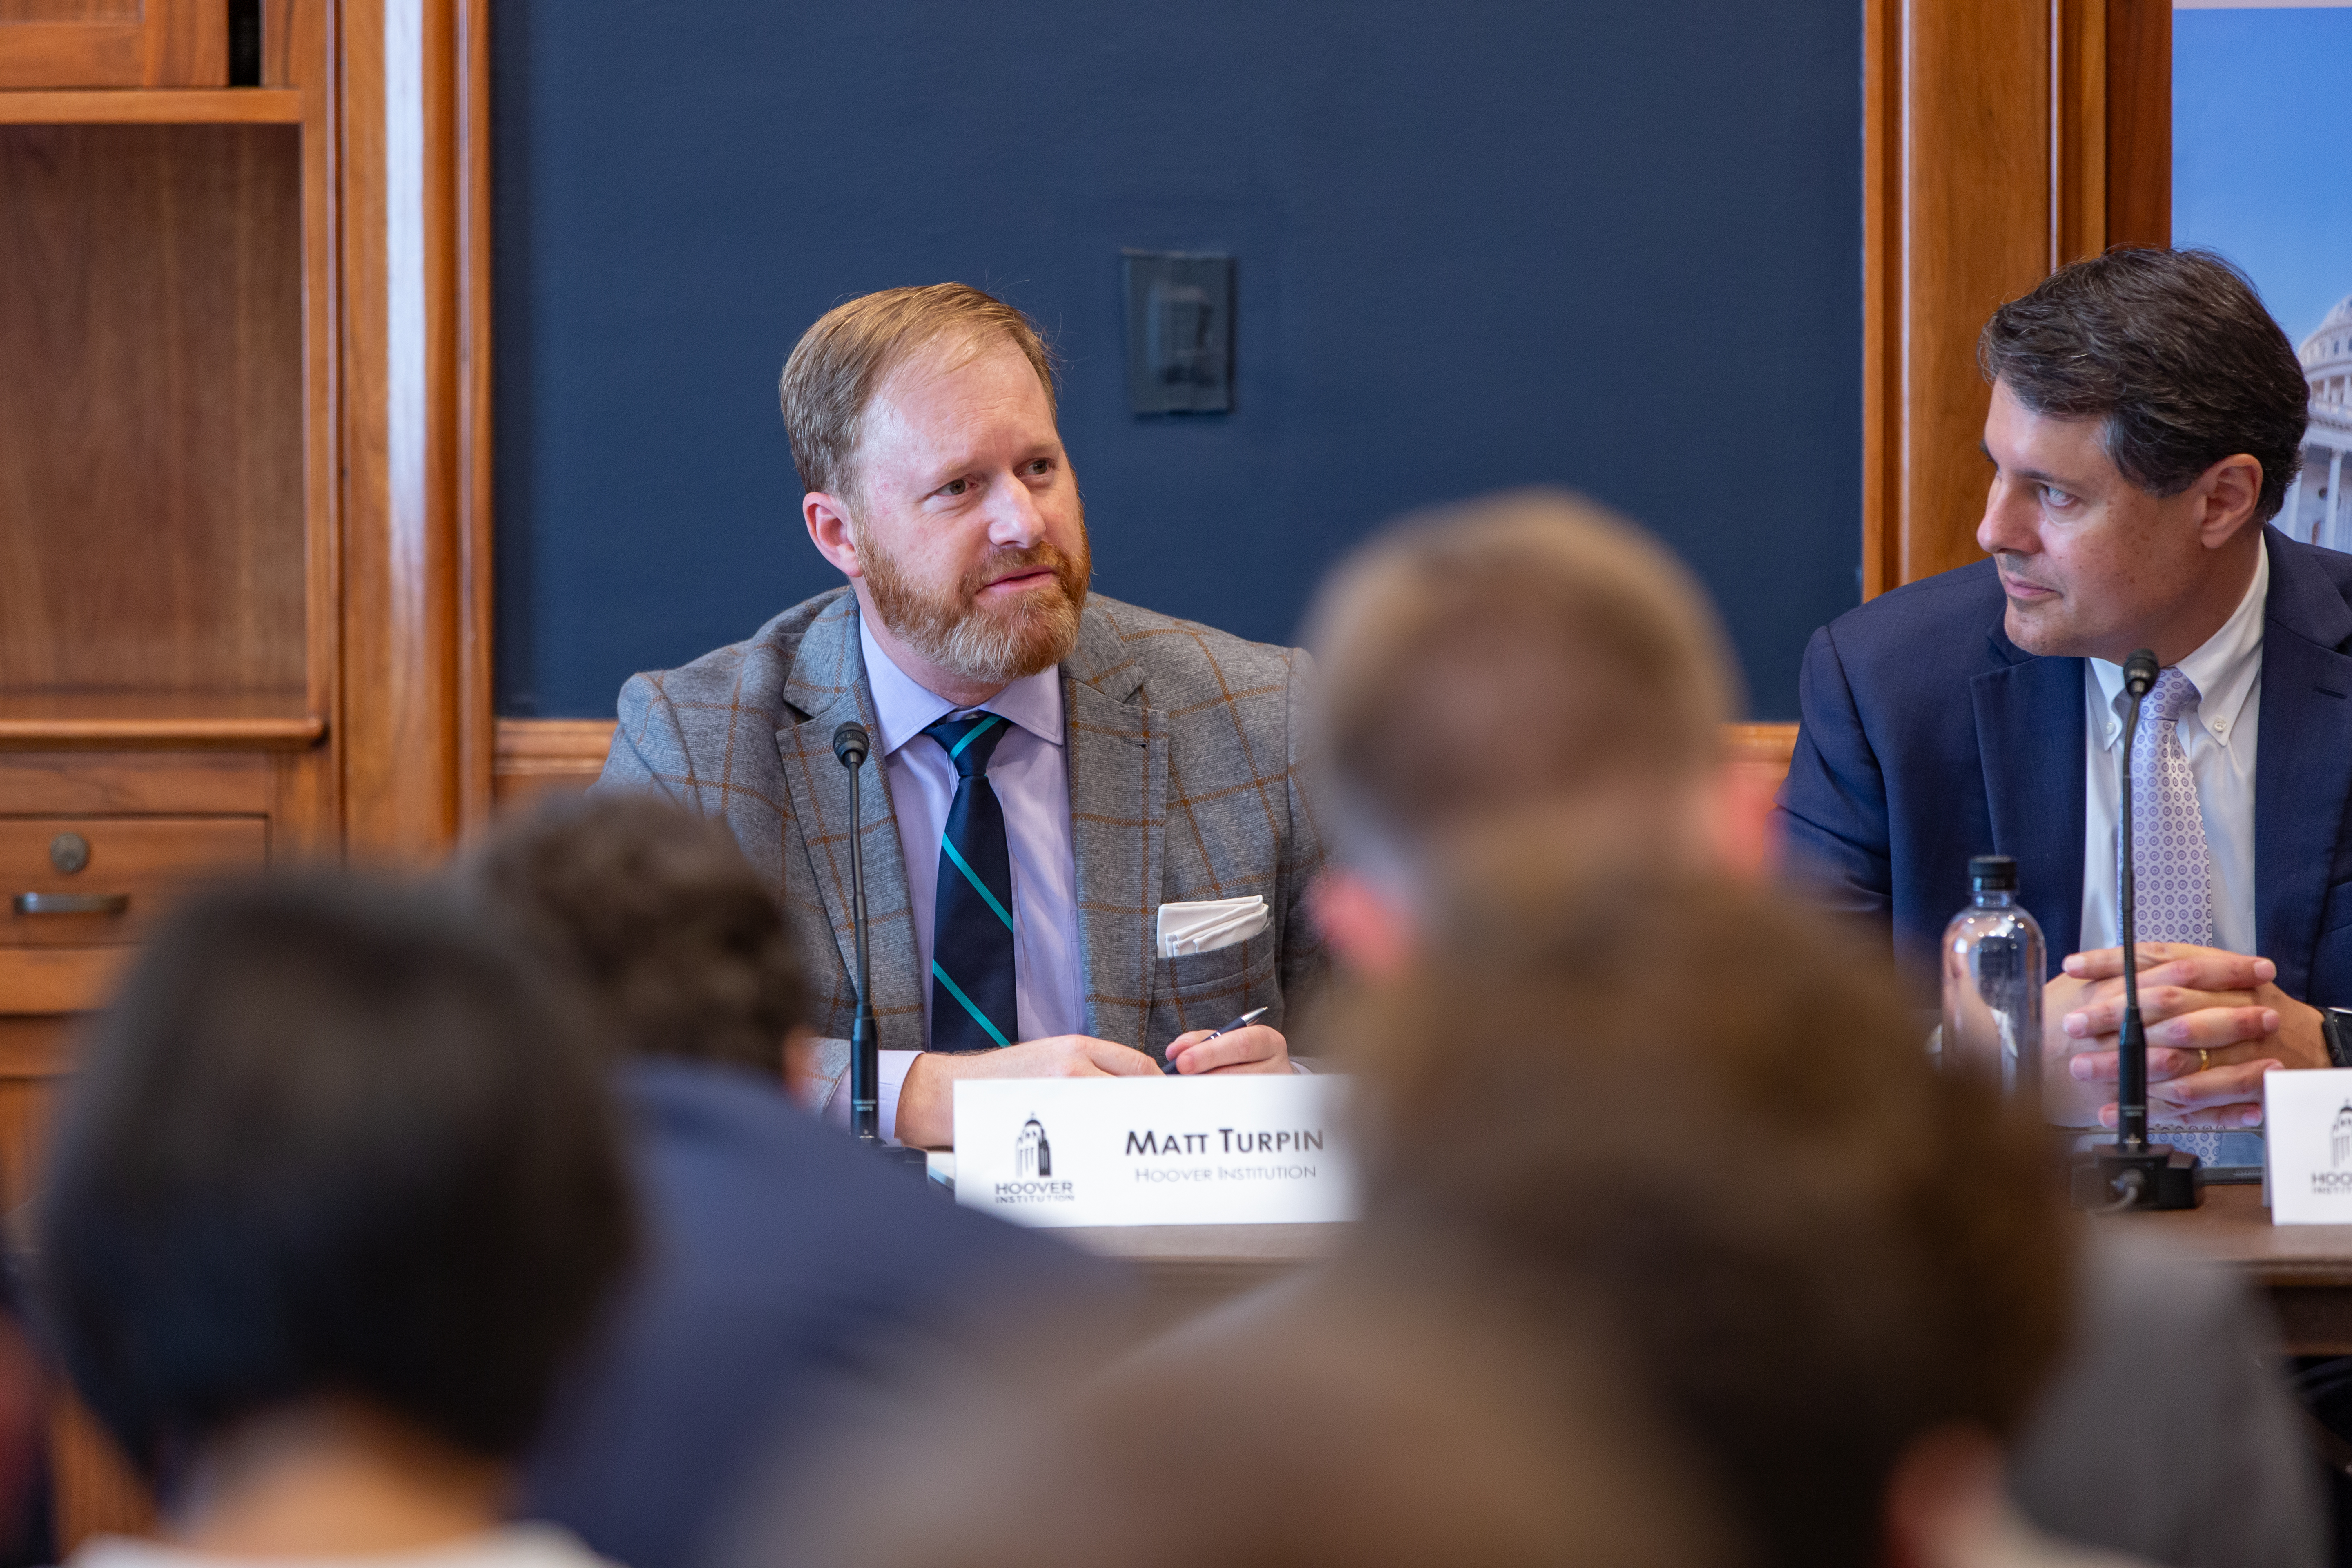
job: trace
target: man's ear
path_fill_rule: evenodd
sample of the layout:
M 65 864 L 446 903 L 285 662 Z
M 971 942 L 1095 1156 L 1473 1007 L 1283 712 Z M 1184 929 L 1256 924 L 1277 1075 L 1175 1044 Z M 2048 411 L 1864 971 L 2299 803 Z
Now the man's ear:
M 819 554 L 853 580 L 862 575 L 862 568 L 845 503 L 831 494 L 811 491 L 803 496 L 803 511 L 808 533 Z
M 1884 1535 L 1881 1561 L 1885 1568 L 1941 1568 L 1948 1563 L 1985 1560 L 1980 1544 L 1989 1537 L 1997 1539 L 2008 1516 L 2002 1484 L 2002 1451 L 1990 1435 L 1974 1425 L 1955 1422 L 1939 1426 L 1916 1436 L 1901 1452 L 1889 1474 L 1882 1503 Z
M 1382 981 L 1399 973 L 1410 963 L 1417 942 L 1410 914 L 1383 894 L 1370 880 L 1349 869 L 1337 868 L 1325 869 L 1307 890 L 1309 910 L 1315 923 L 1340 962 L 1367 978 Z
M 806 1104 L 812 1097 L 812 1092 L 823 1085 L 816 1073 L 814 1061 L 817 1037 L 807 1026 L 796 1026 L 786 1037 L 782 1047 L 780 1066 L 787 1090 L 795 1100 Z
M 1703 826 L 1714 847 L 1719 868 L 1742 880 L 1761 880 L 1778 868 L 1780 835 L 1774 816 L 1778 785 L 1768 771 L 1752 764 L 1732 762 L 1724 763 L 1702 795 L 1702 810 L 1708 819 Z
M 2198 523 L 2200 541 L 2208 550 L 2221 547 L 2251 524 L 2262 492 L 2263 476 L 2261 462 L 2250 455 L 2242 453 L 2221 458 L 2207 469 L 2195 483 L 2203 504 Z

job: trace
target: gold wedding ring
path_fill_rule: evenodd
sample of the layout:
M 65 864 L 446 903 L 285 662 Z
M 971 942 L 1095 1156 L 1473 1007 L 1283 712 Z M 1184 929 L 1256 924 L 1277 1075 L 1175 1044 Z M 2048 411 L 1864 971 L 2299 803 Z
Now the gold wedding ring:
M 2199 1053 L 2200 1057 L 2200 1065 L 2199 1071 L 2202 1072 L 2210 1068 L 2210 1049 L 2200 1048 Z

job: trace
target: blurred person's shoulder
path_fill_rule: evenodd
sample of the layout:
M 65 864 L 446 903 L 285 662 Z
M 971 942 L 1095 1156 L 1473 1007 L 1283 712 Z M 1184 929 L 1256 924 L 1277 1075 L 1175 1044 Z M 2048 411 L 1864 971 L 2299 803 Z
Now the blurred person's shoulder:
M 716 1064 L 641 1058 L 622 1066 L 620 1081 L 656 1226 L 672 1243 L 802 1279 L 830 1270 L 835 1287 L 845 1289 L 853 1277 L 905 1278 L 910 1287 L 955 1284 L 956 1291 L 1084 1289 L 1109 1292 L 1124 1288 L 1124 1275 L 1113 1266 L 1050 1238 L 957 1205 L 946 1193 L 903 1170 L 873 1158 L 846 1134 L 793 1104 L 781 1083 L 743 1069 Z
M 535 1523 L 509 1525 L 429 1548 L 349 1556 L 250 1557 L 197 1552 L 152 1540 L 105 1535 L 91 1538 L 67 1558 L 66 1568 L 284 1568 L 289 1561 L 299 1561 L 308 1568 L 325 1568 L 342 1563 L 367 1568 L 620 1568 L 559 1527 Z

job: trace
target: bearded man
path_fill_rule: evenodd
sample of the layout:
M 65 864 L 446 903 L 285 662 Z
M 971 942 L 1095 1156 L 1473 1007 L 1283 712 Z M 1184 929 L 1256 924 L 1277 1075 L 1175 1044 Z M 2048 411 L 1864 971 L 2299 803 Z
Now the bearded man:
M 1051 355 L 1026 317 L 982 291 L 954 283 L 878 291 L 839 305 L 810 328 L 786 363 L 779 390 L 812 543 L 849 582 L 778 615 L 747 641 L 626 683 L 601 788 L 657 790 L 724 822 L 785 902 L 803 949 L 822 1033 L 844 1040 L 856 1014 L 847 833 L 863 843 L 880 1057 L 879 1126 L 895 1142 L 950 1144 L 953 1079 L 974 1076 L 1075 1076 L 1292 1070 L 1281 1024 L 1323 959 L 1301 900 L 1323 862 L 1322 843 L 1298 764 L 1307 657 L 1089 595 L 1090 557 L 1078 487 L 1057 431 Z M 874 735 L 856 824 L 832 734 L 851 719 Z M 845 1120 L 842 1047 L 821 1053 L 812 1099 Z M 1239 1015 L 1263 1007 L 1259 1023 L 1210 1036 Z

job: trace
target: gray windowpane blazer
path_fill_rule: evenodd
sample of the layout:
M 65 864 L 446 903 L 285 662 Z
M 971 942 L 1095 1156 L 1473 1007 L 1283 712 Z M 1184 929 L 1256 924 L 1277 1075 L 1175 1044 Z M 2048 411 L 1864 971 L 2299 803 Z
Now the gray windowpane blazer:
M 1323 972 L 1324 953 L 1302 900 L 1324 857 L 1323 838 L 1299 758 L 1311 662 L 1303 651 L 1258 644 L 1096 595 L 1087 599 L 1076 647 L 1061 668 L 1087 1032 L 1156 1053 L 1176 1036 L 1264 1005 L 1277 1028 Z M 846 1037 L 855 1014 L 846 847 L 848 779 L 831 750 L 834 728 L 848 718 L 877 727 L 860 644 L 856 598 L 845 585 L 782 612 L 750 638 L 672 670 L 635 675 L 621 690 L 617 730 L 597 789 L 655 789 L 728 825 L 755 867 L 779 889 L 805 952 L 821 1035 Z M 923 1015 L 910 894 L 881 757 L 865 763 L 861 822 L 871 929 L 874 1001 L 882 1048 L 920 1049 Z M 1153 943 L 1160 903 L 1255 895 L 1268 901 L 1268 930 L 1225 950 L 1162 960 Z

